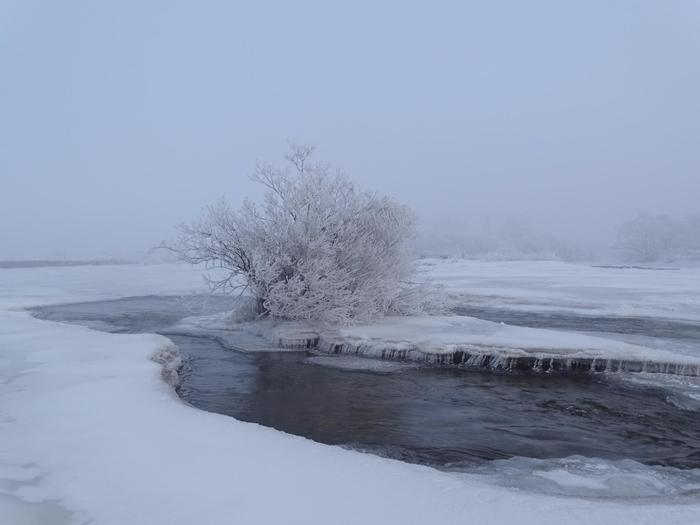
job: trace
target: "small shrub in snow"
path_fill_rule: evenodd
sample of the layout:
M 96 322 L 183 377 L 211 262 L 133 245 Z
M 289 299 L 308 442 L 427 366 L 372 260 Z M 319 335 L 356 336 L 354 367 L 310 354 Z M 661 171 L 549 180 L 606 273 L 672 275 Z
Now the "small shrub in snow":
M 177 252 L 190 263 L 202 263 L 225 270 L 225 276 L 212 283 L 215 289 L 242 290 L 254 297 L 256 314 L 276 318 L 344 323 L 368 320 L 387 313 L 406 314 L 426 310 L 428 294 L 406 283 L 413 269 L 406 245 L 413 234 L 414 218 L 410 209 L 387 198 L 360 190 L 343 174 L 335 172 L 325 163 L 310 162 L 312 147 L 293 147 L 286 157 L 288 167 L 279 169 L 265 163 L 258 164 L 252 179 L 268 188 L 263 203 L 259 205 L 248 200 L 236 211 L 223 201 L 208 208 L 198 222 L 182 227 Z

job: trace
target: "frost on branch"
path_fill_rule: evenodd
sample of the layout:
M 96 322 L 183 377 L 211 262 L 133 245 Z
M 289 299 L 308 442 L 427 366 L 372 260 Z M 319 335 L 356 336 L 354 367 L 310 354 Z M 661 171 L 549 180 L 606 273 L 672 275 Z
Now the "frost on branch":
M 426 290 L 406 283 L 413 269 L 406 245 L 413 234 L 414 216 L 408 208 L 389 199 L 359 190 L 345 175 L 335 172 L 325 163 L 311 162 L 312 147 L 292 146 L 285 158 L 289 164 L 282 170 L 265 163 L 258 164 L 252 179 L 268 188 L 263 203 L 259 205 L 247 200 L 240 209 L 234 210 L 224 201 L 209 207 L 198 222 L 182 227 L 177 251 L 189 263 L 203 263 L 226 270 L 224 278 L 211 283 L 215 289 L 246 292 L 255 300 L 255 310 L 258 315 L 297 320 L 315 320 L 332 323 L 348 323 L 367 320 L 389 313 L 404 315 L 424 311 L 428 306 Z

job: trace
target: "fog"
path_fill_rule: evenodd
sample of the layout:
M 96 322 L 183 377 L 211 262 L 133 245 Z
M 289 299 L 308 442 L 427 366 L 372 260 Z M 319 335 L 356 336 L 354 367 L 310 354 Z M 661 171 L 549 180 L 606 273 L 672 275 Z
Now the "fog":
M 351 2 L 341 5 L 324 2 L 42 2 L 7 0 L 0 3 L 0 259 L 136 257 L 174 234 L 175 224 L 195 218 L 201 208 L 225 194 L 233 203 L 262 193 L 248 178 L 257 160 L 281 160 L 288 139 L 315 144 L 319 156 L 348 172 L 363 187 L 388 194 L 413 206 L 427 232 L 444 229 L 481 232 L 504 223 L 529 223 L 531 230 L 583 244 L 611 244 L 617 226 L 642 211 L 680 217 L 700 210 L 700 4 L 694 1 L 482 2 Z

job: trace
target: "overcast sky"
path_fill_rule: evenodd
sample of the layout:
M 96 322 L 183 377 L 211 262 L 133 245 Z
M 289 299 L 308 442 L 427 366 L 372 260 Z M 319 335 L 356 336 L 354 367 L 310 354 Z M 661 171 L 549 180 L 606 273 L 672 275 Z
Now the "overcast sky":
M 615 224 L 642 210 L 680 215 L 700 210 L 700 1 L 616 1 L 346 2 L 120 1 L 116 2 L 0 0 L 0 258 L 132 256 L 173 235 L 173 225 L 196 216 L 201 207 L 225 194 L 234 202 L 260 193 L 247 178 L 258 159 L 280 159 L 288 138 L 316 144 L 319 156 L 347 170 L 363 186 L 390 194 L 414 206 L 427 225 L 448 221 L 454 226 L 479 229 L 487 216 L 493 223 L 510 215 L 527 216 L 538 230 L 578 239 L 607 238 Z

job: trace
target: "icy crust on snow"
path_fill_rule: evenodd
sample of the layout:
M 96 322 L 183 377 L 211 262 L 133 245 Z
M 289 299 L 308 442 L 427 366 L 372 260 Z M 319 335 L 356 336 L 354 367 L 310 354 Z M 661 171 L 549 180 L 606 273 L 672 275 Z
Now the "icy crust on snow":
M 700 267 L 658 268 L 605 267 L 550 261 L 491 262 L 455 259 L 422 259 L 417 264 L 419 273 L 425 280 L 443 285 L 458 305 L 486 306 L 543 312 L 563 311 L 586 315 L 640 316 L 695 321 L 700 321 Z
M 428 353 L 448 353 L 465 346 L 476 348 L 501 348 L 544 357 L 563 354 L 574 357 L 641 359 L 670 358 L 673 353 L 650 349 L 617 341 L 574 333 L 514 326 L 463 316 L 435 316 L 431 317 L 387 317 L 373 324 L 345 327 L 338 330 L 338 334 L 343 338 L 361 343 L 373 343 L 393 345 L 397 348 L 408 347 L 417 347 Z M 700 359 L 694 360 L 687 356 L 676 356 L 694 363 L 700 363 Z
M 496 460 L 486 465 L 470 469 L 474 473 L 479 473 L 492 482 L 502 486 L 518 488 L 542 493 L 605 499 L 623 498 L 628 499 L 638 499 L 646 501 L 673 498 L 680 502 L 684 500 L 693 501 L 700 497 L 700 469 L 680 471 L 676 468 L 659 466 L 651 467 L 632 460 L 618 460 L 614 461 L 578 456 L 571 456 L 566 458 L 554 459 L 539 459 L 518 457 L 505 460 Z M 458 469 L 459 465 L 453 465 L 452 469 Z
M 155 352 L 151 355 L 151 359 L 155 362 L 161 365 L 161 376 L 164 381 L 171 386 L 176 386 L 179 382 L 179 372 L 183 365 L 183 361 L 180 353 L 175 345 L 168 341 L 168 344 L 164 344 Z
M 700 358 L 657 349 L 653 349 L 608 339 L 567 332 L 511 326 L 468 317 L 390 317 L 373 324 L 342 328 L 335 332 L 322 332 L 318 346 L 319 350 L 331 353 L 351 354 L 379 358 L 500 369 L 517 369 L 541 371 L 559 370 L 566 371 L 611 371 L 648 372 L 695 376 L 700 375 Z

